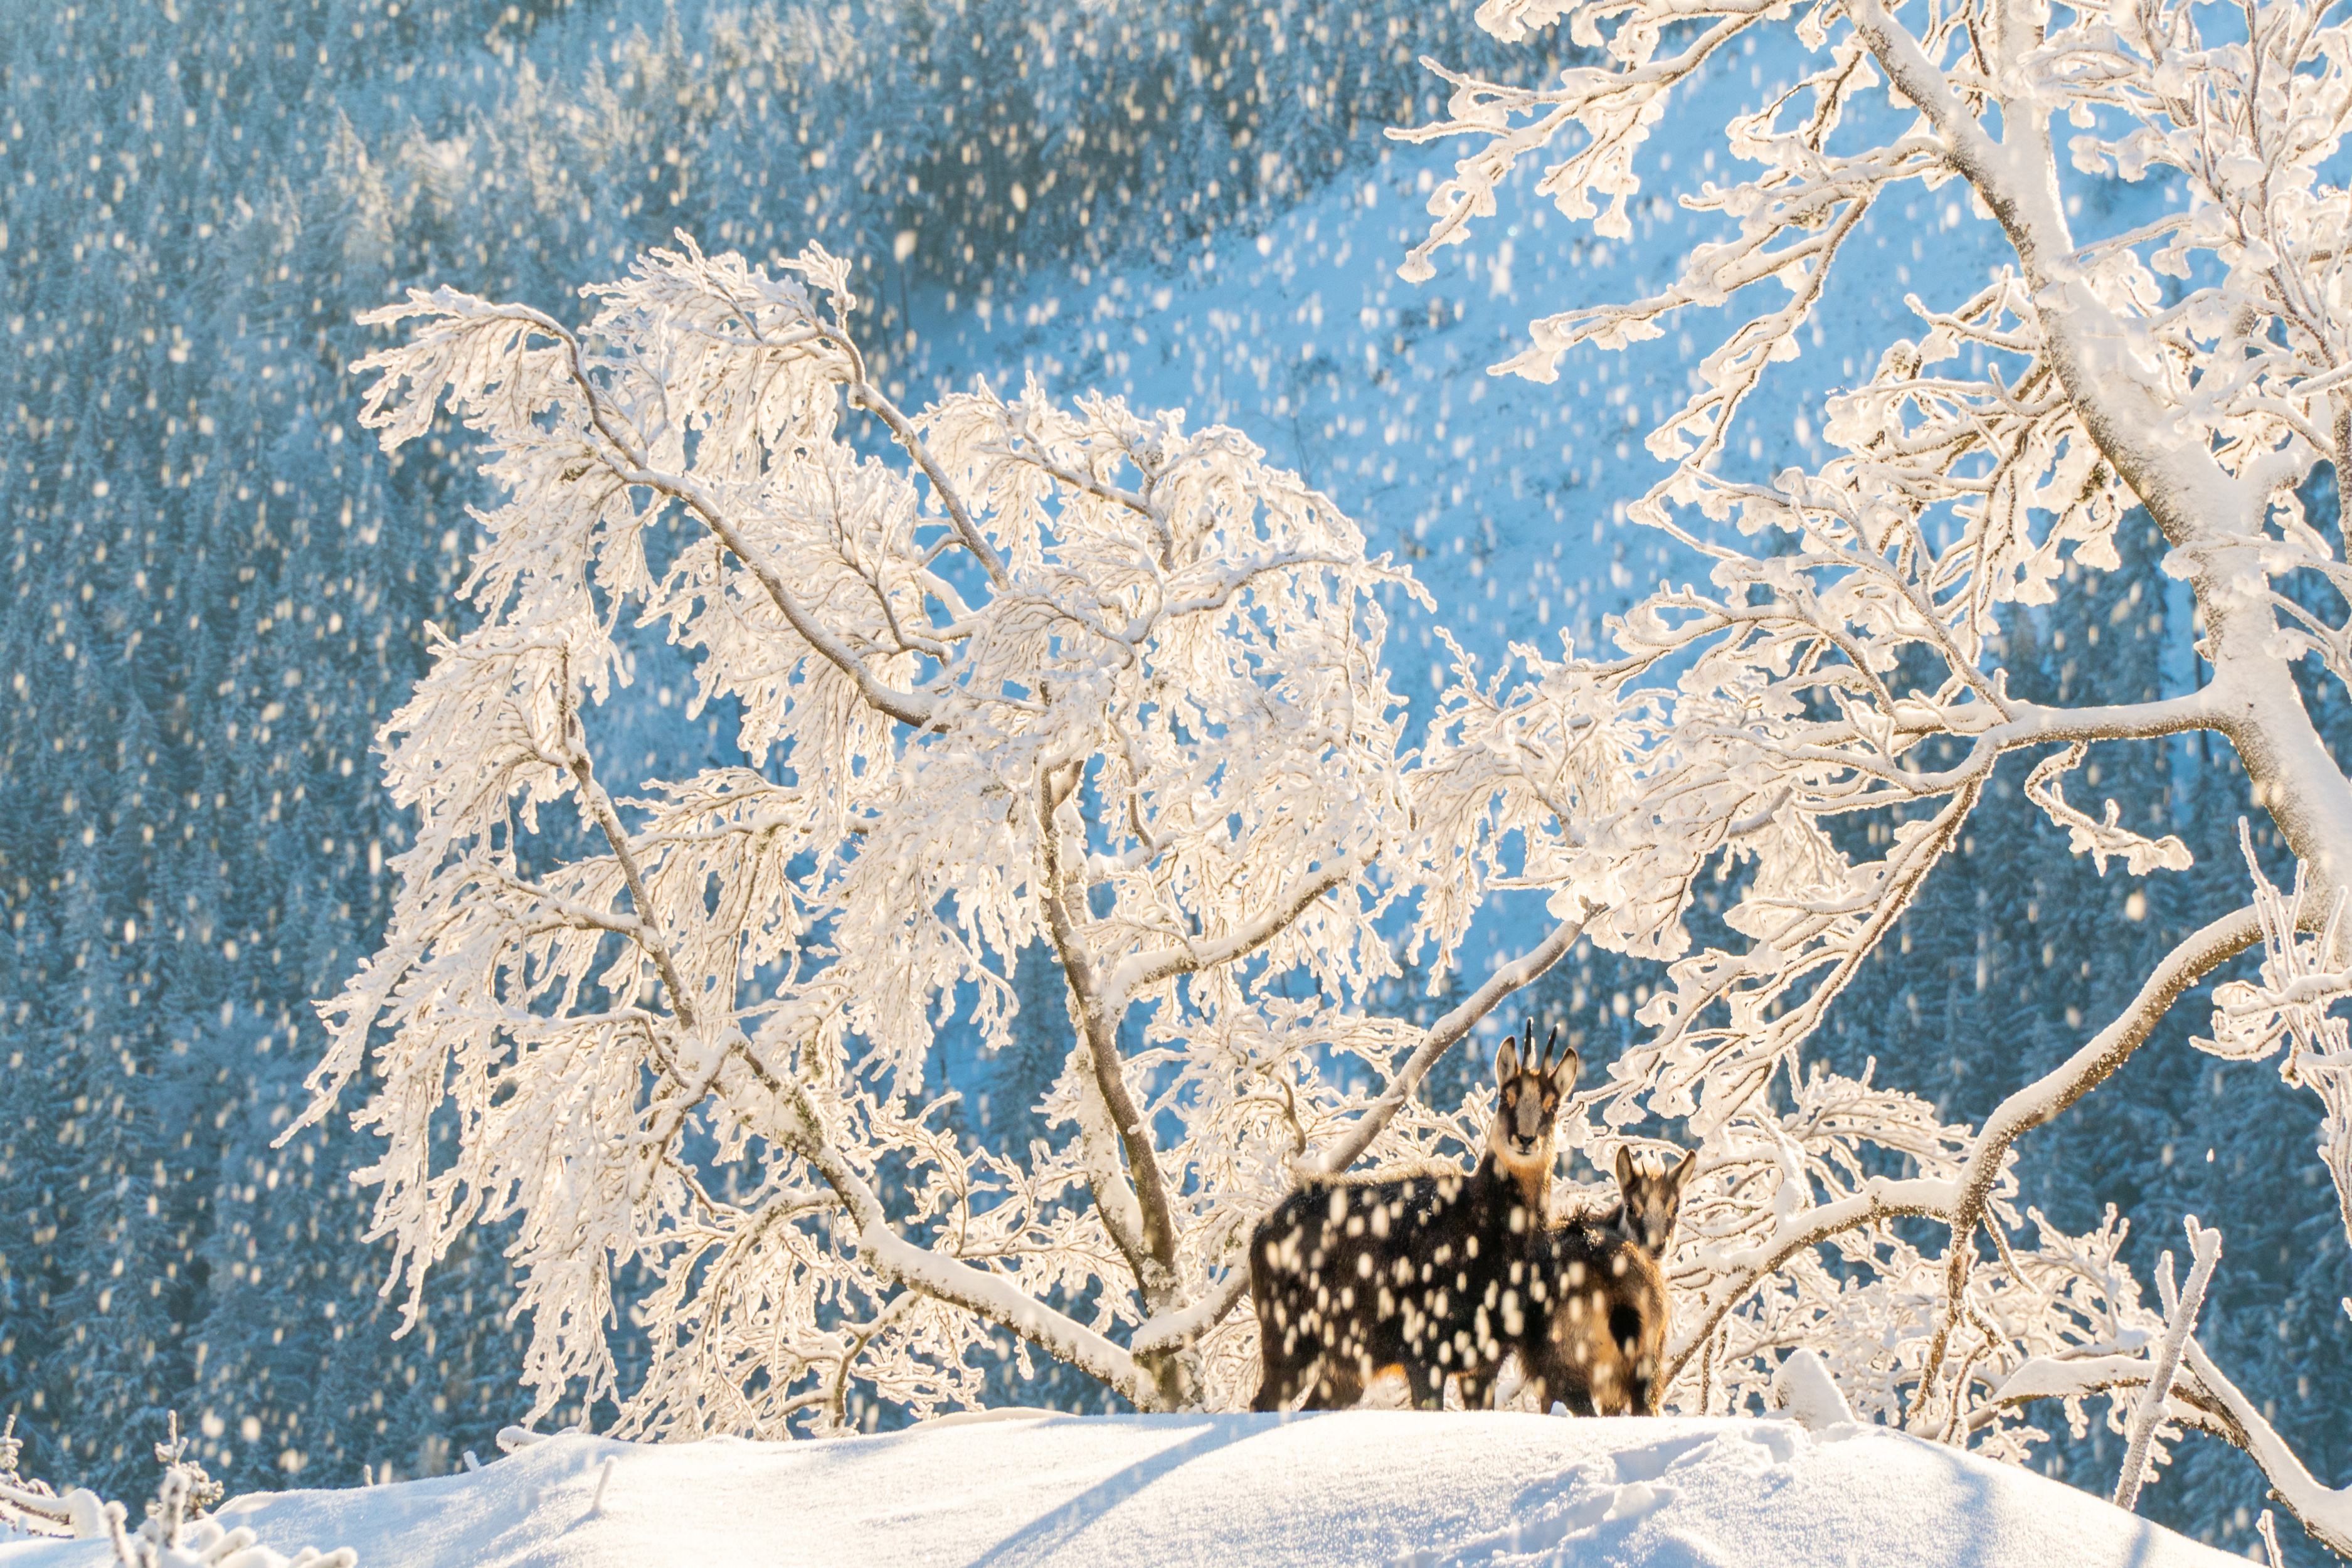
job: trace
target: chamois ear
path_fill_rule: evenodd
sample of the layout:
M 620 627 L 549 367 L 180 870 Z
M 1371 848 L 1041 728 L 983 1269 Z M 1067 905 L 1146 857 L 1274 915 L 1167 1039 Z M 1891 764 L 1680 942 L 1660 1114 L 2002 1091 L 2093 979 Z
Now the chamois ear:
M 1615 1157 L 1614 1173 L 1621 1193 L 1631 1194 L 1637 1174 L 1630 1145 L 1621 1145 Z
M 1682 1189 L 1696 1171 L 1698 1151 L 1691 1150 L 1664 1178 L 1666 1193 L 1671 1199 L 1678 1203 Z
M 1580 1069 L 1580 1058 L 1574 1047 L 1570 1047 L 1551 1067 L 1550 1072 L 1556 1092 L 1563 1099 L 1572 1093 Z M 1547 1058 L 1550 1055 L 1551 1045 L 1557 1044 L 1559 1031 L 1555 1027 L 1547 1047 Z
M 1507 1035 L 1497 1050 L 1495 1061 L 1496 1079 L 1498 1090 L 1519 1072 L 1519 1060 L 1517 1042 Z

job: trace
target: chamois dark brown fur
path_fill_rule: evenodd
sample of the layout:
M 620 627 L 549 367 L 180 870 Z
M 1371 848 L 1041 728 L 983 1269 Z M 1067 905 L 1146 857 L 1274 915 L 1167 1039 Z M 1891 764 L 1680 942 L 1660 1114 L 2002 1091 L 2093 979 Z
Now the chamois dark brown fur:
M 1671 1167 L 1651 1169 L 1622 1146 L 1613 1165 L 1620 1195 L 1615 1208 L 1576 1218 L 1546 1231 L 1528 1250 L 1533 1321 L 1514 1347 L 1540 1409 L 1558 1400 L 1576 1415 L 1656 1415 L 1663 1395 L 1662 1356 L 1672 1308 L 1658 1262 L 1670 1244 L 1685 1186 L 1696 1170 L 1696 1151 Z
M 1403 1369 L 1415 1407 L 1438 1408 L 1446 1375 L 1462 1373 L 1465 1403 L 1524 1331 L 1529 1246 L 1547 1231 L 1555 1117 L 1580 1065 L 1575 1051 L 1528 1062 L 1518 1041 L 1507 1038 L 1496 1056 L 1497 1105 L 1482 1156 L 1472 1172 L 1441 1169 L 1381 1180 L 1336 1179 L 1303 1184 L 1260 1223 L 1250 1238 L 1251 1290 L 1260 1329 L 1263 1374 L 1254 1408 L 1334 1408 L 1356 1404 L 1372 1378 L 1393 1366 Z
M 1539 1410 L 1559 1400 L 1574 1415 L 1657 1415 L 1663 1394 L 1664 1352 L 1671 1309 L 1662 1272 L 1647 1249 L 1603 1222 L 1577 1220 L 1544 1231 L 1528 1248 L 1531 1300 L 1522 1332 L 1514 1344 Z

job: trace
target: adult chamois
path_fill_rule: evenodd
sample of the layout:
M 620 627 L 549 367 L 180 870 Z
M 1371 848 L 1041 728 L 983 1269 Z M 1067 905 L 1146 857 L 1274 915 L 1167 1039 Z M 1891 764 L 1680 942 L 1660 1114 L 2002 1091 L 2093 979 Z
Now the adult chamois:
M 1284 1200 L 1253 1232 L 1249 1255 L 1253 1301 L 1260 1326 L 1263 1373 L 1254 1409 L 1285 1409 L 1303 1394 L 1309 1409 L 1353 1405 L 1375 1374 L 1402 1366 L 1416 1407 L 1439 1408 L 1446 1375 L 1463 1373 L 1465 1402 L 1525 1330 L 1522 1304 L 1529 1300 L 1528 1247 L 1549 1230 L 1554 1125 L 1559 1103 L 1574 1084 L 1580 1060 L 1572 1047 L 1555 1058 L 1556 1029 L 1540 1059 L 1531 1060 L 1533 1021 L 1523 1041 L 1507 1038 L 1496 1055 L 1498 1101 L 1481 1158 L 1472 1172 L 1439 1168 L 1385 1180 L 1342 1177 L 1309 1182 Z

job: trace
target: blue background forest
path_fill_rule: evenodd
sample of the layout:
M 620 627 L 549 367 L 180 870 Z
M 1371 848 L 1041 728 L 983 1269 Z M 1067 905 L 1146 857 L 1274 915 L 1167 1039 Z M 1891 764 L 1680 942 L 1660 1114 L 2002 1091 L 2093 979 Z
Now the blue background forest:
M 356 428 L 357 312 L 428 279 L 552 308 L 677 228 L 763 258 L 814 239 L 858 258 L 880 376 L 915 403 L 944 379 L 1039 373 L 1235 423 L 1339 500 L 1436 592 L 1435 618 L 1400 604 L 1390 657 L 1424 706 L 1434 624 L 1493 659 L 1509 638 L 1591 637 L 1657 549 L 1610 520 L 1642 482 L 1637 419 L 1682 373 L 1689 341 L 1572 362 L 1557 387 L 1487 381 L 1480 373 L 1524 320 L 1572 289 L 1632 286 L 1644 257 L 1527 216 L 1415 290 L 1393 280 L 1433 161 L 1380 135 L 1437 107 L 1420 54 L 1525 76 L 1546 60 L 1481 38 L 1460 4 L 1135 0 L 1096 10 L 992 0 L 840 5 L 348 0 L 0 6 L 0 499 L 9 566 L 0 635 L 0 1395 L 36 1475 L 141 1496 L 172 1410 L 233 1490 L 443 1471 L 527 1405 L 500 1237 L 486 1232 L 432 1278 L 424 1324 L 399 1341 L 352 1170 L 370 1151 L 333 1125 L 273 1148 L 322 1041 L 311 1010 L 376 942 L 404 825 L 381 797 L 368 745 L 421 668 L 427 620 L 449 624 L 482 484 L 452 433 L 387 459 Z M 2244 900 L 2242 777 L 2211 740 L 2095 752 L 2095 792 L 2188 840 L 2198 868 L 2143 882 L 2074 858 L 2007 773 L 1979 810 L 1970 839 L 1834 1011 L 1818 1050 L 1976 1118 L 2110 1017 L 2178 936 Z M 2323 1479 L 2352 1479 L 2352 1268 L 2313 1143 L 2317 1111 L 2264 1065 L 2230 1068 L 2189 1049 L 2193 1002 L 2114 1081 L 2022 1148 L 2027 1200 L 2077 1231 L 2118 1205 L 2142 1276 L 2195 1212 L 2228 1236 L 2205 1337 Z M 2184 602 L 2134 523 L 2121 565 L 2007 625 L 2011 687 L 2040 700 L 2137 700 L 2193 679 Z M 1025 1148 L 1066 1026 L 1041 967 L 1015 1051 L 981 1058 L 949 1028 L 938 1047 L 969 1138 Z M 1604 1060 L 1658 973 L 1583 948 L 1533 990 L 1530 1005 Z M 2239 1550 L 2261 1487 L 2234 1452 L 2192 1439 L 2141 1509 Z M 723 714 L 688 713 L 652 641 L 629 744 L 666 775 L 730 756 Z M 1896 307 L 1871 295 L 1840 316 L 1790 391 L 1789 443 Z M 1977 264 L 1934 208 L 1874 220 L 1887 270 Z M 2054 1409 L 2046 1466 L 2104 1491 L 2120 1452 L 2104 1430 L 2070 1441 Z M 1016 1389 L 1007 1398 L 1098 1408 L 1102 1395 L 1052 1371 Z M 1469 954 L 1475 968 L 1525 932 L 1504 909 Z M 1450 1061 L 1431 1094 L 1459 1095 L 1483 1070 L 1483 1050 Z M 2335 742 L 2352 740 L 2352 710 L 2315 691 Z M 1652 201 L 1638 235 L 1669 237 L 1677 216 Z M 1769 59 L 1737 63 L 1735 87 L 1765 83 Z M 2334 530 L 2332 479 L 2305 499 Z

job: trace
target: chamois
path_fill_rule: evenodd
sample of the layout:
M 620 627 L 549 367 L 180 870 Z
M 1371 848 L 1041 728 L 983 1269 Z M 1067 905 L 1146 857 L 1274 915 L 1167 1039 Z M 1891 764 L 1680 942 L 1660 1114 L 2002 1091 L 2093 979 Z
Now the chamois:
M 1672 1167 L 1650 1170 L 1622 1146 L 1613 1163 L 1620 1200 L 1612 1209 L 1576 1218 L 1545 1232 L 1528 1250 L 1529 1294 L 1537 1307 L 1514 1347 L 1541 1409 L 1557 1398 L 1576 1414 L 1656 1414 L 1663 1391 L 1659 1373 L 1671 1305 L 1658 1262 L 1670 1242 L 1684 1188 L 1696 1168 L 1695 1150 Z
M 1544 1231 L 1528 1248 L 1532 1301 L 1514 1343 L 1540 1410 L 1559 1400 L 1574 1415 L 1657 1415 L 1663 1393 L 1662 1369 L 1670 1304 L 1662 1273 L 1648 1250 L 1605 1222 L 1585 1218 Z
M 1519 1041 L 1507 1038 L 1496 1054 L 1497 1105 L 1481 1159 L 1472 1172 L 1439 1168 L 1400 1178 L 1324 1180 L 1303 1184 L 1258 1224 L 1250 1239 L 1251 1291 L 1260 1330 L 1264 1375 L 1253 1409 L 1281 1410 L 1303 1394 L 1310 1409 L 1354 1405 L 1371 1378 L 1391 1366 L 1404 1369 L 1415 1407 L 1437 1408 L 1448 1373 L 1475 1379 L 1497 1365 L 1517 1322 L 1529 1244 L 1547 1231 L 1555 1117 L 1580 1066 L 1575 1050 L 1527 1062 Z M 1533 1049 L 1530 1020 L 1524 1048 Z

